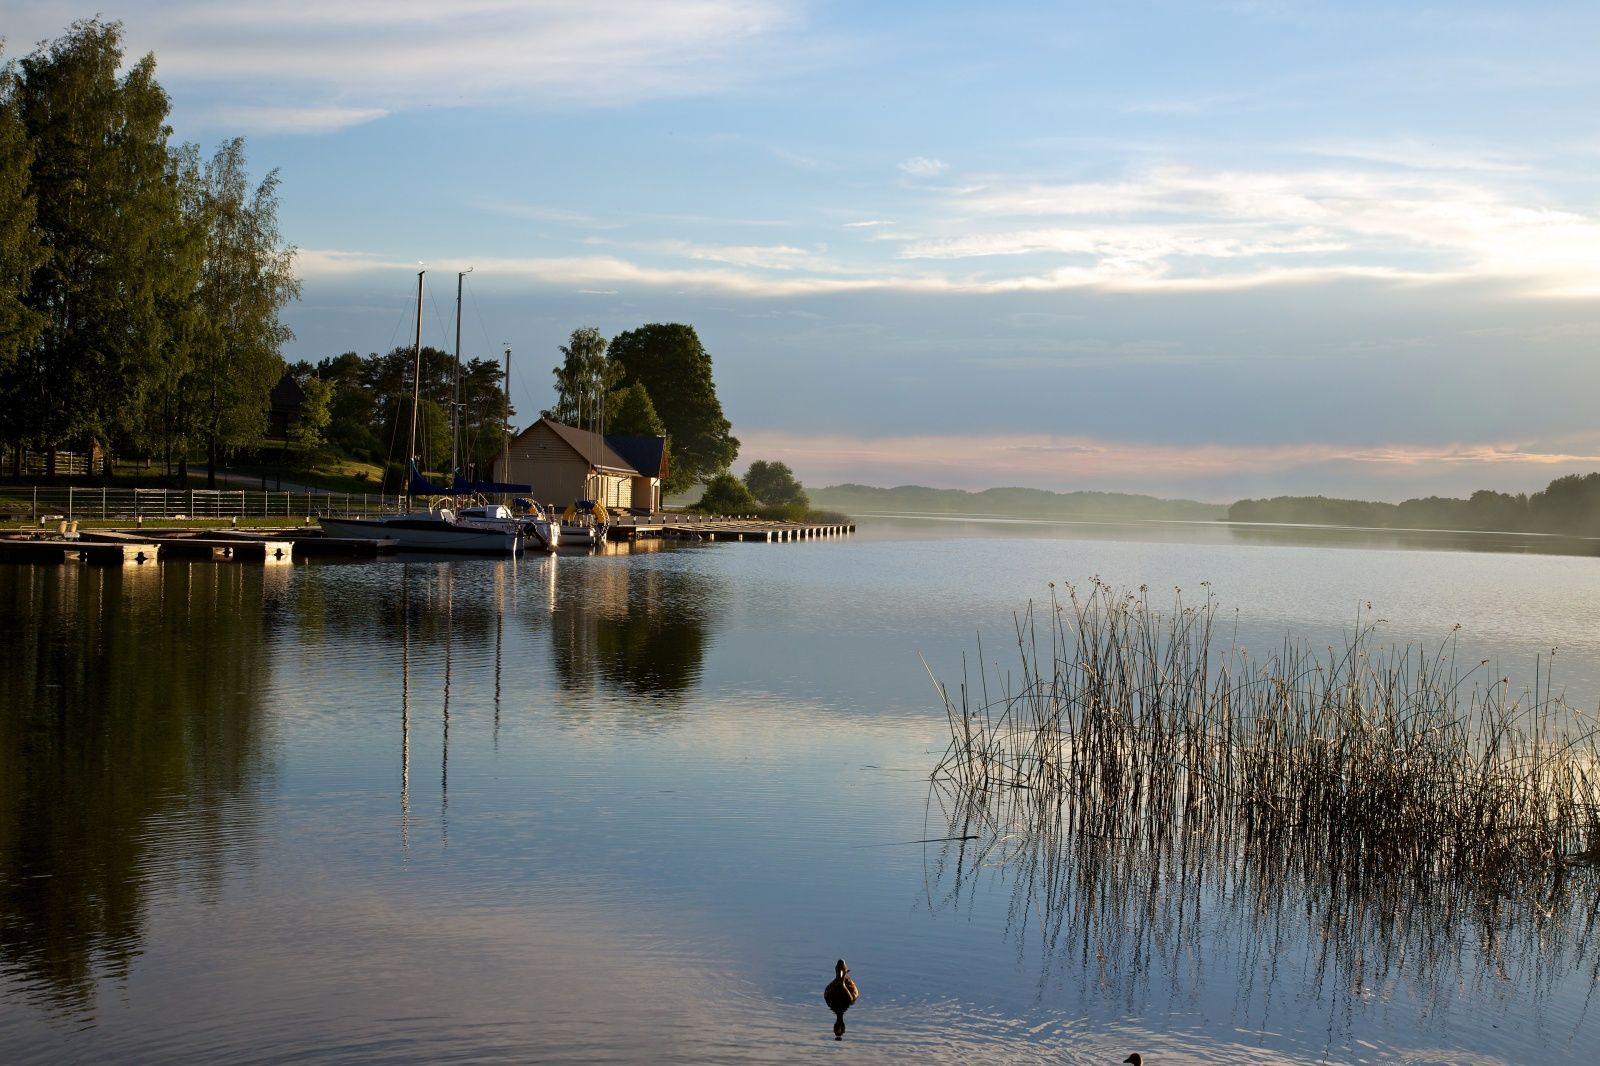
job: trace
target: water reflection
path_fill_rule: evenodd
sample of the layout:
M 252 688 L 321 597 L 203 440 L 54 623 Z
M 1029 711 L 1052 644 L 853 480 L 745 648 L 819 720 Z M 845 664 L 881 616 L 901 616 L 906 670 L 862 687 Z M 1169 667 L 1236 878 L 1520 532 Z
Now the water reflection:
M 568 559 L 550 558 L 548 565 L 560 568 L 560 594 L 552 603 L 550 626 L 554 665 L 564 689 L 581 692 L 598 687 L 626 696 L 649 697 L 680 695 L 700 681 L 710 636 L 723 595 L 719 582 L 707 576 L 662 566 L 629 565 L 626 559 L 599 556 Z
M 98 977 L 124 975 L 139 952 L 150 894 L 186 887 L 214 898 L 230 863 L 247 858 L 257 831 L 256 799 L 267 767 L 260 698 L 272 672 L 267 609 L 282 593 L 288 568 L 178 563 L 143 567 L 0 567 L 0 641 L 10 660 L 0 675 L 0 963 L 27 988 L 65 1007 L 88 1007 Z
M 1120 811 L 1096 811 L 1019 792 L 1003 799 L 936 784 L 930 795 L 931 823 L 944 826 L 947 837 L 927 854 L 927 901 L 934 910 L 960 911 L 996 886 L 1009 895 L 1005 935 L 1038 946 L 1043 980 L 1053 973 L 1086 981 L 1126 1009 L 1140 1009 L 1163 984 L 1191 995 L 1203 982 L 1212 991 L 1232 987 L 1238 1016 L 1269 1019 L 1273 1003 L 1321 1002 L 1334 1018 L 1367 1000 L 1406 1000 L 1419 1011 L 1419 1021 L 1448 1016 L 1452 1002 L 1502 998 L 1542 1012 L 1574 973 L 1600 982 L 1600 870 L 1592 864 L 1567 865 L 1518 884 L 1440 877 L 1429 863 L 1401 868 L 1373 857 L 1279 846 L 1250 837 L 1202 832 L 1164 833 Z

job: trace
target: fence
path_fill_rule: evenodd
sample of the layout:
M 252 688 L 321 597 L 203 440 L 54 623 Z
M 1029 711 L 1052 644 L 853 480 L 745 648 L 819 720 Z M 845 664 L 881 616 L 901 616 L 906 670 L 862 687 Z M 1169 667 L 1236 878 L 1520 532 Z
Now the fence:
M 379 493 L 365 494 L 329 492 L 320 490 L 286 491 L 176 489 L 122 489 L 102 487 L 38 487 L 0 486 L 0 520 L 36 520 L 57 516 L 70 520 L 121 519 L 136 521 L 145 519 L 291 517 L 331 514 L 358 516 L 389 513 L 402 509 L 404 497 Z

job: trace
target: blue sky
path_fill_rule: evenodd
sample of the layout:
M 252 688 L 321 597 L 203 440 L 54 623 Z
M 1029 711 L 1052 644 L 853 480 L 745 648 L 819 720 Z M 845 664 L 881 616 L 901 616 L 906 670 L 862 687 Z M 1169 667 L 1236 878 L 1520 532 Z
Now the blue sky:
M 279 168 L 283 235 L 298 248 L 304 296 L 285 316 L 297 333 L 289 359 L 386 350 L 408 341 L 416 263 L 431 270 L 424 339 L 449 348 L 455 272 L 469 266 L 463 354 L 515 353 L 513 401 L 526 420 L 548 403 L 557 347 L 579 325 L 613 334 L 655 320 L 693 323 L 714 359 L 721 398 L 748 459 L 784 459 L 805 481 L 1130 490 L 1217 500 L 1294 491 L 1382 498 L 1539 488 L 1556 475 L 1600 469 L 1600 91 L 1600 4 L 1124 3 L 857 4 L 768 0 L 666 0 L 208 3 L 107 1 L 100 14 L 123 21 L 130 55 L 155 51 L 177 138 L 204 145 L 243 133 L 253 168 Z M 16 57 L 93 10 L 24 0 L 5 14 L 6 55 Z

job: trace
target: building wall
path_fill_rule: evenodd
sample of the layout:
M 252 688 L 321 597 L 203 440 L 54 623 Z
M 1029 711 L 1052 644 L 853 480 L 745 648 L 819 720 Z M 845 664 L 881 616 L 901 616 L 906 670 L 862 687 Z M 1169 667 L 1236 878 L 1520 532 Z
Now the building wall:
M 632 506 L 639 509 L 654 511 L 659 509 L 660 502 L 659 495 L 659 479 L 643 476 L 633 478 L 632 489 Z
M 574 500 L 584 498 L 597 498 L 608 508 L 634 506 L 634 477 L 608 472 L 595 473 L 586 460 L 574 452 L 569 445 L 544 423 L 537 423 L 512 441 L 510 447 L 509 470 L 504 457 L 495 462 L 495 480 L 531 485 L 533 497 L 543 504 L 563 508 Z
M 532 495 L 542 504 L 563 507 L 574 499 L 583 498 L 587 492 L 585 481 L 589 471 L 589 464 L 579 456 L 558 436 L 541 422 L 518 436 L 510 444 L 509 464 L 504 458 L 496 462 L 496 479 L 507 482 L 527 484 L 532 487 Z

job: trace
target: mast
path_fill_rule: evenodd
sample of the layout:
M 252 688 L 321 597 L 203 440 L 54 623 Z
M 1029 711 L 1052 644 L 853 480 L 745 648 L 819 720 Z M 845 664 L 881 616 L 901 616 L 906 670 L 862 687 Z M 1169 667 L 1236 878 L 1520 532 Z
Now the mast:
M 511 375 L 511 348 L 508 341 L 504 345 L 504 367 L 502 424 L 503 432 L 503 457 L 500 480 L 510 483 L 510 458 L 509 395 Z
M 461 374 L 460 351 L 462 299 L 462 287 L 465 274 L 474 270 L 470 266 L 466 271 L 458 272 L 458 286 L 456 306 L 454 365 L 452 385 L 450 430 L 451 434 L 451 463 L 452 479 L 459 466 L 458 444 L 461 436 L 461 407 L 460 384 Z
M 422 326 L 423 292 L 425 270 L 418 272 L 418 284 L 416 297 L 413 388 L 413 401 L 411 413 L 406 481 L 406 495 L 409 507 L 411 497 L 410 466 L 416 457 L 416 446 L 418 411 L 420 399 L 421 338 Z

